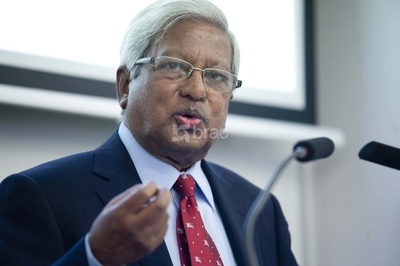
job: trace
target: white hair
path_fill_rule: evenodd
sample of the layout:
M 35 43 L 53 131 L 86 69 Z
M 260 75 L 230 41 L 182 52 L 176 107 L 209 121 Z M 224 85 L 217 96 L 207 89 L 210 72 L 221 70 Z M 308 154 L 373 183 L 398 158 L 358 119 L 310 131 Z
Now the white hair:
M 153 3 L 144 9 L 132 19 L 127 29 L 120 48 L 120 64 L 126 67 L 130 72 L 130 78 L 133 79 L 137 77 L 139 73 L 139 66 L 134 64 L 138 59 L 143 58 L 152 44 L 161 41 L 166 31 L 170 28 L 177 22 L 183 19 L 190 19 L 196 21 L 208 23 L 217 26 L 228 34 L 232 50 L 232 58 L 231 73 L 238 75 L 240 60 L 240 54 L 236 39 L 233 33 L 229 30 L 229 26 L 226 17 L 220 9 L 210 2 L 206 0 L 160 0 Z

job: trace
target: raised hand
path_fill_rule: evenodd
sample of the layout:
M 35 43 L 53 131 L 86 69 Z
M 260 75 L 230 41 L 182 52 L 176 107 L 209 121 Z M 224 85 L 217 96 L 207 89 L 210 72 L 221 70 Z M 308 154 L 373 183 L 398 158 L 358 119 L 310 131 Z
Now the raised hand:
M 159 189 L 155 183 L 151 182 L 145 185 L 141 184 L 133 186 L 110 201 L 96 219 L 92 225 L 89 236 L 89 243 L 93 254 L 98 261 L 103 265 L 123 265 L 137 260 L 154 251 L 162 242 L 167 230 L 168 224 L 168 218 L 167 207 L 171 199 L 171 194 L 169 190 L 165 189 Z

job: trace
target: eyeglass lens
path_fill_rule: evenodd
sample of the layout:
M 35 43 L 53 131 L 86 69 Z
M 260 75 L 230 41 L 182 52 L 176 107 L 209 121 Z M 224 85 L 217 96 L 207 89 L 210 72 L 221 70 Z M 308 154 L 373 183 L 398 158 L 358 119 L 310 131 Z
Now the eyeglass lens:
M 230 73 L 226 71 L 221 70 L 212 68 L 207 68 L 203 70 L 198 68 L 194 68 L 191 64 L 183 60 L 175 58 L 161 56 L 156 59 L 155 66 L 156 70 L 164 76 L 171 79 L 177 80 L 181 79 L 182 80 L 188 78 L 191 74 L 193 70 L 199 70 L 203 72 L 203 78 L 205 83 L 209 86 L 215 90 L 220 91 L 224 91 L 230 92 L 235 87 L 237 80 L 235 76 Z

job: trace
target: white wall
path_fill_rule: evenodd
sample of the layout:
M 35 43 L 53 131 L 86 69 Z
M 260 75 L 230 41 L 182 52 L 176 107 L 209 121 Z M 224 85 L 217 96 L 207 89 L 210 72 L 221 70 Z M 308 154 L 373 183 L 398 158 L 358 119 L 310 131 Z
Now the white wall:
M 332 158 L 310 167 L 310 181 L 307 188 L 310 198 L 307 207 L 314 216 L 309 226 L 314 228 L 311 242 L 314 249 L 308 251 L 308 265 L 354 265 L 400 265 L 400 173 L 392 169 L 358 159 L 358 153 L 364 144 L 373 140 L 400 148 L 400 0 L 359 0 L 355 1 L 343 0 L 316 0 L 316 6 L 318 117 L 321 124 L 342 129 L 346 135 L 347 146 L 336 151 Z

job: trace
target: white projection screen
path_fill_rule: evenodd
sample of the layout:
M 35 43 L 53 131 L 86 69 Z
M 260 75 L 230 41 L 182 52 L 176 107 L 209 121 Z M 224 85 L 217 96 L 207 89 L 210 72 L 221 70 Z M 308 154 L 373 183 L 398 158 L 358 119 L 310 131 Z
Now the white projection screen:
M 92 96 L 99 98 L 115 99 L 115 71 L 119 64 L 119 46 L 126 27 L 132 17 L 152 1 L 145 0 L 121 0 L 111 1 L 75 0 L 65 1 L 35 0 L 1 1 L 0 7 L 0 102 L 7 102 L 11 92 L 23 88 L 43 93 L 70 93 L 81 97 Z M 241 65 L 239 77 L 243 82 L 243 87 L 235 91 L 229 112 L 241 115 L 315 124 L 313 36 L 312 5 L 311 0 L 249 0 L 245 1 L 211 0 L 227 14 L 231 30 L 235 33 L 239 43 L 241 55 Z M 38 102 L 37 107 L 43 106 Z

